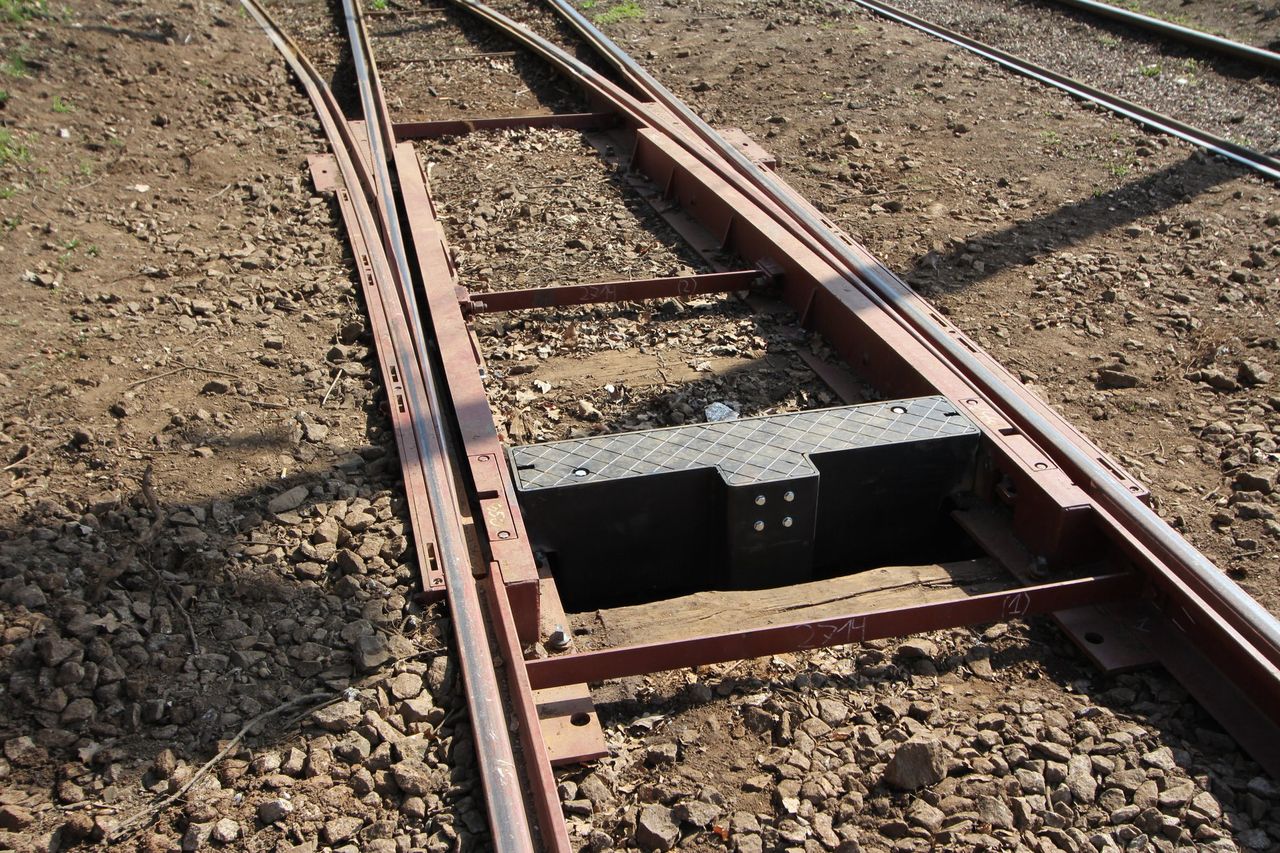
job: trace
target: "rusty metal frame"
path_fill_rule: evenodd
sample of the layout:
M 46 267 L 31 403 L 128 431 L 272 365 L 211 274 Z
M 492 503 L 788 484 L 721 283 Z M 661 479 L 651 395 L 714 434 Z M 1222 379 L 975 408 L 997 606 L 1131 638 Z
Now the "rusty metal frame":
M 595 682 L 662 671 L 837 646 L 974 624 L 1021 619 L 1062 609 L 1132 598 L 1139 592 L 1142 583 L 1136 575 L 1127 572 L 1017 588 L 950 600 L 779 625 L 640 645 L 562 655 L 531 662 L 528 666 L 529 681 L 536 689 L 583 682 Z
M 476 293 L 468 293 L 461 302 L 464 313 L 475 314 L 578 305 L 638 301 L 670 297 L 687 298 L 695 296 L 748 290 L 766 276 L 759 269 L 680 276 L 626 280 Z
M 421 560 L 434 562 L 446 576 L 496 850 L 569 850 L 535 693 L 570 687 L 570 698 L 589 703 L 585 681 L 1051 612 L 1075 613 L 1104 602 L 1112 610 L 1080 625 L 1131 623 L 1132 633 L 1158 638 L 1146 644 L 1269 770 L 1280 768 L 1274 735 L 1280 720 L 1280 625 L 1212 572 L 1212 566 L 1145 507 L 1146 490 L 917 297 L 882 264 L 771 173 L 769 156 L 742 138 L 724 140 L 562 0 L 549 0 L 617 69 L 629 92 L 532 32 L 474 0 L 452 0 L 544 58 L 583 91 L 600 112 L 393 124 L 387 111 L 357 0 L 343 0 L 368 132 L 361 145 L 324 84 L 254 0 L 242 0 L 301 78 L 334 149 L 334 164 L 313 160 L 313 169 L 337 191 L 361 274 L 392 409 Z M 825 335 L 851 366 L 885 394 L 945 394 L 982 429 L 987 470 L 977 489 L 991 502 L 1009 505 L 997 527 L 1017 533 L 1015 545 L 1001 544 L 970 514 L 971 533 L 1029 586 L 943 602 L 655 644 L 526 660 L 523 647 L 541 638 L 543 613 L 559 607 L 533 555 L 482 382 L 482 357 L 465 313 L 682 294 L 680 278 L 494 293 L 462 298 L 421 166 L 409 140 L 498 128 L 539 127 L 613 128 L 630 147 L 632 168 L 645 174 L 724 247 L 769 273 L 804 325 Z M 1016 569 L 1022 548 L 1058 567 L 1094 561 L 1120 569 L 1110 574 L 1038 584 Z M 696 276 L 698 287 L 738 290 L 761 274 L 756 270 Z M 474 560 L 461 545 L 461 518 L 473 521 L 483 558 Z M 523 754 L 524 788 L 515 773 L 509 731 L 516 730 Z M 489 644 L 493 640 L 503 664 L 506 712 Z M 1064 629 L 1080 643 L 1085 629 L 1064 619 Z
M 1221 699 L 1231 691 L 1196 682 L 1184 685 L 1221 720 L 1235 719 L 1229 730 L 1260 760 L 1269 760 L 1264 745 L 1280 725 L 1280 624 L 1148 508 L 1146 490 L 919 298 L 867 250 L 839 230 L 781 180 L 726 141 L 563 0 L 548 0 L 643 96 L 634 99 L 575 58 L 474 0 L 451 0 L 502 28 L 509 36 L 543 56 L 594 96 L 614 99 L 637 134 L 635 163 L 714 232 L 724 234 L 726 243 L 753 261 L 760 236 L 797 247 L 819 263 L 811 267 L 789 252 L 769 259 L 784 267 L 784 290 L 807 324 L 826 335 L 851 365 L 898 393 L 921 381 L 933 392 L 945 393 L 983 426 L 995 474 L 1012 482 L 995 492 L 1013 498 L 1015 526 L 1033 548 L 1065 562 L 1085 556 L 1077 547 L 1093 532 L 1092 555 L 1130 562 L 1144 572 L 1163 619 L 1211 653 L 1221 680 L 1246 697 L 1256 714 L 1246 722 Z M 1174 645 L 1162 644 L 1152 650 L 1175 671 Z M 1049 537 L 1038 536 L 1048 523 Z
M 587 112 L 583 113 L 560 113 L 517 116 L 467 118 L 394 123 L 393 128 L 396 141 L 430 140 L 448 136 L 461 136 L 472 132 L 532 128 L 550 128 L 588 130 L 598 130 L 613 127 L 616 123 L 616 114 L 609 112 Z

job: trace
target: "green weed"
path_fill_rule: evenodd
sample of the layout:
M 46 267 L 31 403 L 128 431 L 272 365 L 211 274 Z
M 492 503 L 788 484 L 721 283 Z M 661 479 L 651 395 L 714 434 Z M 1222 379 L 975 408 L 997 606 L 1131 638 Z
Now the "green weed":
M 0 167 L 13 162 L 25 162 L 30 160 L 30 153 L 27 147 L 16 140 L 12 131 L 0 127 Z
M 608 26 L 627 20 L 634 20 L 644 17 L 644 9 L 634 0 L 623 0 L 623 1 L 599 14 L 593 19 L 597 25 Z
M 28 68 L 23 57 L 20 53 L 15 52 L 9 55 L 0 65 L 0 69 L 5 75 L 15 78 L 21 78 L 27 76 L 28 72 Z
M 0 200 L 6 200 L 15 197 L 19 191 L 17 186 L 11 185 L 0 188 Z
M 48 5 L 47 0 L 0 0 L 0 21 L 15 23 L 25 22 L 33 18 L 48 16 Z
M 1122 178 L 1129 174 L 1130 170 L 1130 166 L 1123 164 L 1111 164 L 1108 168 L 1111 175 L 1116 178 Z
M 387 0 L 371 0 L 370 5 L 370 9 L 377 11 L 384 11 L 388 8 L 388 4 Z
M 1152 78 L 1159 76 L 1162 72 L 1162 68 L 1160 64 L 1153 64 L 1149 65 L 1144 65 L 1139 67 L 1140 74 L 1145 77 Z
M 56 113 L 64 114 L 73 112 L 74 108 L 69 102 L 64 100 L 60 95 L 55 95 L 52 100 L 52 110 Z

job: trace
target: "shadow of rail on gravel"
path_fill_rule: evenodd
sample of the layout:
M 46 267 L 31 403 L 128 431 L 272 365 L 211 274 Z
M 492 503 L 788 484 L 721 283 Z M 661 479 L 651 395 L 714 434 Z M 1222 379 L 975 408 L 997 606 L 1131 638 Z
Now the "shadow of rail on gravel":
M 1039 259 L 1063 248 L 1080 244 L 1094 236 L 1129 226 L 1140 220 L 1171 209 L 1244 174 L 1240 168 L 1207 158 L 1197 151 L 1181 161 L 1112 189 L 1067 204 L 1030 220 L 1009 225 L 997 231 L 969 237 L 946 253 L 930 251 L 918 259 L 915 267 L 903 277 L 914 286 L 928 293 L 931 288 L 958 289 L 993 276 L 1011 267 L 1030 265 Z
M 299 715 L 318 701 L 283 707 L 291 699 L 364 687 L 402 661 L 416 661 L 441 646 L 425 621 L 415 628 L 406 604 L 417 585 L 403 502 L 396 498 L 397 456 L 371 445 L 364 456 L 317 462 L 289 477 L 193 499 L 191 485 L 157 470 L 151 490 L 122 490 L 108 500 L 68 494 L 34 497 L 0 526 L 0 623 L 5 629 L 0 651 L 0 741 L 4 742 L 6 785 L 29 792 L 34 805 L 54 798 L 60 806 L 42 811 L 26 830 L 60 850 L 82 837 L 97 838 L 115 822 L 145 813 L 154 796 L 176 790 L 243 725 L 277 707 L 210 775 L 230 787 L 237 778 L 272 772 L 303 732 L 315 733 Z M 166 812 L 157 829 L 171 840 L 189 823 L 235 816 L 250 835 L 262 831 L 253 822 L 255 801 L 237 810 L 229 788 L 201 785 Z M 290 771 L 302 780 L 346 765 L 341 743 L 306 753 L 314 769 Z M 79 813 L 104 819 L 68 829 L 62 822 Z M 264 757 L 267 763 L 251 770 L 249 761 Z

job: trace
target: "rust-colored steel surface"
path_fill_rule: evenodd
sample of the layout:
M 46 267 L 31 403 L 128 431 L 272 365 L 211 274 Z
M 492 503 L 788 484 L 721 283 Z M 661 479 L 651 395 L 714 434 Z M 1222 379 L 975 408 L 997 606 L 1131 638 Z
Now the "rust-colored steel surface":
M 587 684 L 599 680 L 1049 613 L 1099 666 L 1115 670 L 1160 661 L 1274 774 L 1280 766 L 1280 626 L 1149 510 L 1144 488 L 915 294 L 866 249 L 838 229 L 773 172 L 774 158 L 738 130 L 719 133 L 708 126 L 563 0 L 550 4 L 616 72 L 617 83 L 527 28 L 474 0 L 451 0 L 547 63 L 580 91 L 591 112 L 399 122 L 389 112 L 357 0 L 342 0 L 364 122 L 346 119 L 323 80 L 253 0 L 242 0 L 288 60 L 315 106 L 334 152 L 311 160 L 316 188 L 336 194 L 350 240 L 388 394 L 425 589 L 448 592 L 495 850 L 570 850 L 551 765 L 599 756 L 606 750 Z M 949 416 L 969 422 L 964 476 L 939 501 L 958 532 L 1010 572 L 1010 588 L 997 592 L 816 620 L 588 652 L 574 651 L 554 577 L 531 503 L 524 506 L 485 394 L 483 355 L 468 319 L 475 314 L 744 291 L 763 283 L 841 356 L 849 370 L 810 358 L 815 370 L 849 397 L 863 381 L 888 401 L 931 395 Z M 525 127 L 588 129 L 598 150 L 621 153 L 628 180 L 645 180 L 651 203 L 679 211 L 682 235 L 710 235 L 721 273 L 473 293 L 459 280 L 413 140 Z M 474 529 L 474 554 L 462 530 L 464 518 Z M 655 438 L 633 433 L 636 447 Z M 754 533 L 775 532 L 758 519 Z
M 540 688 L 584 681 L 594 682 L 661 671 L 834 646 L 907 635 L 951 627 L 1024 618 L 1061 609 L 1131 597 L 1139 583 L 1130 573 L 1044 584 L 938 602 L 685 639 L 559 656 L 533 662 L 527 668 L 533 687 Z
M 611 127 L 616 123 L 616 115 L 611 112 L 590 112 L 500 117 L 478 117 L 470 119 L 456 119 L 395 123 L 393 127 L 397 141 L 427 140 L 450 136 L 459 136 L 474 132 L 524 128 L 553 128 L 587 130 L 596 130 Z
M 685 298 L 700 295 L 747 290 L 764 276 L 758 269 L 696 275 L 612 281 L 588 284 L 533 288 L 470 294 L 463 306 L 468 313 L 483 313 L 563 306 L 644 300 L 671 297 Z

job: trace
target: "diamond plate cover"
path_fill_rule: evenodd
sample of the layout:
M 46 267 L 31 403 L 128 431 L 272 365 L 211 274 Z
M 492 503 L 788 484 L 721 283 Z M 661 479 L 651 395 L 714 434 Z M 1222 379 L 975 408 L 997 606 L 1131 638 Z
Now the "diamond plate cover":
M 702 468 L 716 467 L 730 486 L 790 479 L 816 473 L 807 456 L 814 453 L 910 442 L 975 433 L 977 429 L 944 397 L 926 397 L 616 434 L 514 447 L 508 450 L 519 489 L 526 491 Z

